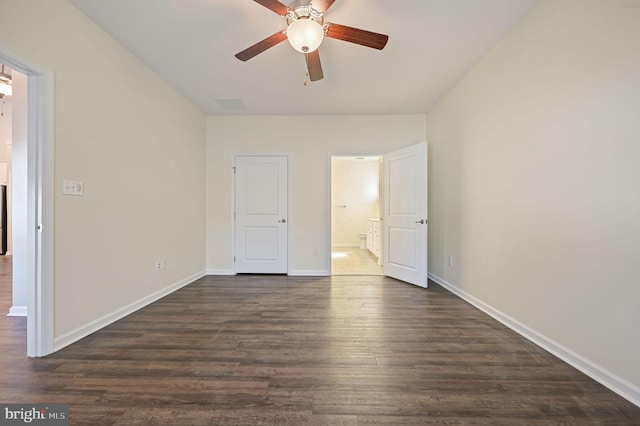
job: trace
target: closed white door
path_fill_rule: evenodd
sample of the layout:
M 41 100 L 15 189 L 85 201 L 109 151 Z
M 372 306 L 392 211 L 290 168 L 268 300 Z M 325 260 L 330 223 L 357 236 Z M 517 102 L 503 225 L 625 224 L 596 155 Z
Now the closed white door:
M 426 288 L 428 284 L 427 271 L 427 143 L 425 142 L 384 155 L 383 160 L 384 167 L 383 182 L 383 267 L 385 275 Z
M 235 156 L 235 219 L 234 238 L 235 242 L 234 269 L 235 273 L 287 273 L 288 241 L 288 158 L 283 156 Z

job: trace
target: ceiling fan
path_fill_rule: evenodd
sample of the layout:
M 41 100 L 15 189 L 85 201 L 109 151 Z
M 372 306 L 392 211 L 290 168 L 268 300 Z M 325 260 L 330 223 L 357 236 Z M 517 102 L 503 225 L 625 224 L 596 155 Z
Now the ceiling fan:
M 325 37 L 341 40 L 380 50 L 384 49 L 389 36 L 377 33 L 324 21 L 324 15 L 336 0 L 296 0 L 287 6 L 277 0 L 253 0 L 286 19 L 287 23 L 287 28 L 272 35 L 235 55 L 239 60 L 246 61 L 287 39 L 294 48 L 305 55 L 308 75 L 311 81 L 318 81 L 324 77 L 319 55 L 318 48 Z

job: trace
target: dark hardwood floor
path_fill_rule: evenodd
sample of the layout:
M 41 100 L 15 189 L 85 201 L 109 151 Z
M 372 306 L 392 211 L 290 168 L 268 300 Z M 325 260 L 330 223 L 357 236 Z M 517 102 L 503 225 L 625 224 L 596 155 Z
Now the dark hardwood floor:
M 384 277 L 343 276 L 328 278 L 297 278 L 281 276 L 243 276 L 235 277 L 207 277 L 44 359 L 26 359 L 26 319 L 0 316 L 1 361 L 0 403 L 69 403 L 71 425 L 459 425 L 640 425 L 640 409 L 431 282 L 427 291 Z M 6 273 L 1 272 L 3 310 L 8 311 Z M 6 270 L 4 258 L 0 264 Z

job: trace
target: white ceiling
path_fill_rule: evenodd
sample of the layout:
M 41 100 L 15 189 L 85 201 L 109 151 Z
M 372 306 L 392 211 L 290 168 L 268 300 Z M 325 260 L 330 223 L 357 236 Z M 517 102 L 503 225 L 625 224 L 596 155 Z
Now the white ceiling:
M 256 115 L 395 114 L 425 113 L 454 84 L 535 4 L 538 0 L 337 0 L 325 16 L 324 20 L 389 35 L 389 41 L 384 50 L 380 51 L 333 39 L 326 39 L 319 48 L 325 79 L 304 86 L 305 70 L 304 56 L 296 51 L 285 41 L 246 62 L 239 61 L 234 54 L 286 27 L 285 21 L 276 14 L 251 0 L 69 0 L 79 9 L 192 101 L 207 115 L 248 114 Z

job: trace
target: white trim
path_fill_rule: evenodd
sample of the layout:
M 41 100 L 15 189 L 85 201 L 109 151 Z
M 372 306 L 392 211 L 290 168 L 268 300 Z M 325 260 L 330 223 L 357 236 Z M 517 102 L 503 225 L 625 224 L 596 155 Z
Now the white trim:
M 13 317 L 26 317 L 27 315 L 28 309 L 27 311 L 27 306 L 12 306 L 9 311 L 8 315 L 6 316 Z
M 242 154 L 232 154 L 231 159 L 231 213 L 231 228 L 230 226 L 231 238 L 230 244 L 231 252 L 231 267 L 230 274 L 235 276 L 236 272 L 235 260 L 236 250 L 235 242 L 236 220 L 236 194 L 235 196 L 236 188 L 236 165 L 235 161 L 237 156 Z M 225 274 L 219 274 L 222 275 L 227 275 Z
M 206 271 L 206 275 L 229 276 L 231 276 L 238 275 L 231 269 L 207 269 Z
M 320 270 L 290 270 L 288 273 L 289 276 L 329 276 L 331 275 L 329 271 L 325 269 Z M 238 274 L 232 270 L 218 269 L 207 269 L 206 274 L 212 276 L 234 276 Z
M 206 274 L 202 271 L 180 281 L 154 293 L 144 297 L 139 300 L 117 310 L 56 338 L 53 350 L 57 351 L 117 321 L 150 304 L 176 291 L 185 286 L 190 284 L 203 277 Z
M 28 315 L 28 324 L 31 319 L 35 336 L 27 342 L 29 356 L 45 356 L 53 352 L 54 332 L 53 328 L 54 318 L 54 288 L 53 279 L 54 227 L 53 210 L 54 188 L 54 86 L 53 73 L 48 73 L 28 77 L 28 103 L 29 117 L 29 146 L 30 158 L 28 168 L 31 181 L 28 188 L 34 188 L 35 201 L 29 208 L 36 213 L 35 221 L 29 224 L 36 241 L 35 248 L 34 269 L 37 274 L 32 285 L 33 299 L 29 300 L 30 311 L 36 315 Z M 36 226 L 42 230 L 36 231 Z M 31 340 L 31 348 L 28 347 Z
M 332 248 L 358 248 L 360 247 L 359 243 L 347 243 L 341 244 L 337 243 L 339 244 L 332 244 Z
M 332 228 L 333 224 L 333 209 L 332 205 L 333 197 L 333 155 L 330 151 L 327 155 L 327 170 L 328 172 L 326 204 L 326 227 L 327 231 L 325 244 L 326 244 L 325 254 L 327 261 L 326 268 L 331 276 L 333 272 L 332 258 L 333 246 Z
M 33 63 L 0 46 L 0 61 L 12 68 L 28 76 L 28 96 L 27 187 L 28 194 L 27 211 L 27 306 L 30 313 L 27 317 L 27 355 L 31 357 L 45 356 L 53 352 L 54 320 L 53 288 L 54 222 L 53 201 L 54 193 L 54 76 L 52 72 Z
M 640 407 L 640 388 L 560 344 L 523 324 L 446 281 L 429 272 L 429 278 L 449 291 L 487 314 L 519 334 L 567 363 L 631 402 Z
M 289 272 L 289 276 L 331 276 L 331 272 L 330 271 L 325 269 L 326 270 L 290 270 Z

